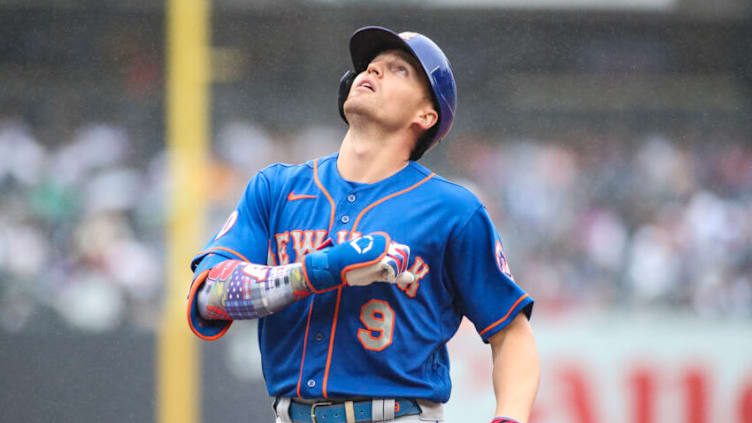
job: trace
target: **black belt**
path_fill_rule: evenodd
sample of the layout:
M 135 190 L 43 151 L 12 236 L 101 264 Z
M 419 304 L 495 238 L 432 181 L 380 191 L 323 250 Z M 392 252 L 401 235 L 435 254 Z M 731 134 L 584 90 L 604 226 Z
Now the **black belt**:
M 295 423 L 346 423 L 345 404 L 341 403 L 334 404 L 327 402 L 322 402 L 311 404 L 299 403 L 292 401 L 290 405 L 289 413 L 291 420 Z M 395 407 L 394 418 L 411 415 L 419 415 L 421 411 L 416 401 L 408 399 L 395 399 Z M 354 401 L 353 403 L 355 422 L 372 422 L 372 401 L 367 400 L 365 401 Z

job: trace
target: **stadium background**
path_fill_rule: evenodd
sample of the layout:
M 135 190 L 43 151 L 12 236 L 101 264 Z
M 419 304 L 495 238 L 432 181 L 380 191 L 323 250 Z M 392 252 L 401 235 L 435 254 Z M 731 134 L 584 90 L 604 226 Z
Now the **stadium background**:
M 423 160 L 442 175 L 469 185 L 485 200 L 502 235 L 515 279 L 537 299 L 534 321 L 544 372 L 532 423 L 605 422 L 752 422 L 752 49 L 752 7 L 745 1 L 616 0 L 532 1 L 495 0 L 399 2 L 217 0 L 211 4 L 209 142 L 206 171 L 194 172 L 210 188 L 195 206 L 207 210 L 199 236 L 204 241 L 225 219 L 251 174 L 274 161 L 299 162 L 335 150 L 345 130 L 335 108 L 337 79 L 348 66 L 347 35 L 365 23 L 424 32 L 439 42 L 453 62 L 458 84 L 458 113 L 452 134 Z M 140 422 L 160 420 L 159 338 L 166 293 L 170 188 L 167 134 L 167 7 L 158 1 L 3 0 L 0 4 L 0 219 L 0 407 L 3 421 L 78 421 Z M 184 371 L 198 374 L 197 398 L 189 398 L 202 421 L 270 422 L 272 415 L 260 370 L 254 323 L 238 324 L 220 341 L 198 344 L 200 364 Z M 470 325 L 463 325 L 450 346 L 455 386 L 447 411 L 450 422 L 487 421 L 493 405 L 490 383 L 490 353 Z

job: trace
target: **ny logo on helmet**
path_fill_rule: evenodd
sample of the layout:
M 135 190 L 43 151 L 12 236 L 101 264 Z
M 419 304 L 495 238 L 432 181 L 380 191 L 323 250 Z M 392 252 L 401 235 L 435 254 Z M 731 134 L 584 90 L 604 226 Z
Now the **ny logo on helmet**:
M 399 34 L 400 37 L 405 40 L 408 41 L 413 38 L 420 35 L 414 32 L 403 32 Z

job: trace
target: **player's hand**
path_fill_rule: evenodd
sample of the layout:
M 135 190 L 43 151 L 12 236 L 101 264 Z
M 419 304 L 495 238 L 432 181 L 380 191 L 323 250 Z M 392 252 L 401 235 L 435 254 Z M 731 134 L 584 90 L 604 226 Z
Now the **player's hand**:
M 345 284 L 355 286 L 365 286 L 377 281 L 382 281 L 394 283 L 403 283 L 412 282 L 414 278 L 412 274 L 406 271 L 409 260 L 409 246 L 392 242 L 388 234 L 381 232 L 375 232 L 365 236 L 324 250 L 313 252 L 305 257 L 303 263 L 303 270 L 310 289 L 317 294 Z
M 346 278 L 345 283 L 351 286 L 366 286 L 377 281 L 382 281 L 392 283 L 409 283 L 414 281 L 414 275 L 407 270 L 410 253 L 410 248 L 406 245 L 394 242 L 390 242 L 388 246 L 387 253 L 381 260 L 374 264 L 361 267 L 357 267 L 344 273 Z

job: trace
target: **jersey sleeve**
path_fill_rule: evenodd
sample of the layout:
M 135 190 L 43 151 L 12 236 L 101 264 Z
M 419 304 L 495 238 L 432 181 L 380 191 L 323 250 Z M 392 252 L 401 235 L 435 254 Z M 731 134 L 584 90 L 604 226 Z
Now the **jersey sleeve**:
M 191 262 L 191 270 L 198 274 L 222 261 L 229 259 L 236 259 L 261 264 L 266 264 L 269 236 L 269 218 L 271 202 L 270 184 L 263 172 L 259 172 L 249 182 L 235 210 L 231 212 L 225 223 L 212 237 L 202 250 L 196 254 Z
M 455 293 L 456 303 L 463 315 L 467 316 L 475 326 L 483 341 L 487 343 L 490 337 L 504 328 L 522 311 L 530 318 L 534 300 L 518 286 L 514 280 L 505 257 L 501 240 L 493 224 L 484 207 L 480 206 L 465 224 L 452 233 L 447 250 L 447 267 L 451 284 Z

